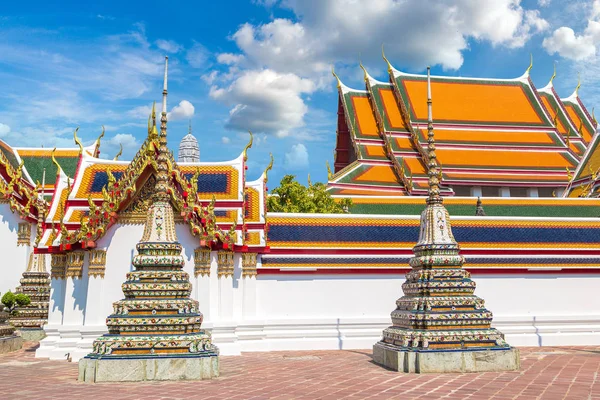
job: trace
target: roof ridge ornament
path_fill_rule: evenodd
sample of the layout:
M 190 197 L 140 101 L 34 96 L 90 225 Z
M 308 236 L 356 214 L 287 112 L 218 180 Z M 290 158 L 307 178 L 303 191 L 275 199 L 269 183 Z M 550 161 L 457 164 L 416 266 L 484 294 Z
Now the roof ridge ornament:
M 527 76 L 529 76 L 531 70 L 533 66 L 533 55 L 534 54 L 530 53 L 530 64 L 528 68 L 526 69 L 525 74 Z
M 551 86 L 553 86 L 553 81 L 556 76 L 556 62 L 554 62 L 553 65 L 553 75 L 551 77 L 548 85 Z
M 387 63 L 388 69 L 388 73 L 390 73 L 391 74 L 393 70 L 393 66 L 392 68 L 391 64 L 385 55 L 384 50 L 384 45 L 382 42 L 382 57 L 385 61 Z
M 336 78 L 337 82 L 337 88 L 340 89 L 342 85 L 341 81 L 338 75 L 335 72 L 333 64 L 332 67 L 332 75 Z
M 119 158 L 122 154 L 123 148 L 122 143 L 119 143 L 120 149 L 119 151 L 115 156 L 113 160 L 114 161 L 118 161 Z
M 100 150 L 100 146 L 101 140 L 105 135 L 105 129 L 104 125 L 101 125 L 102 129 L 102 131 L 101 133 L 96 140 L 97 144 L 96 146 L 95 155 L 93 156 L 97 157 L 100 153 L 99 148 Z
M 253 141 L 253 135 L 251 131 L 249 129 L 250 139 L 248 143 L 245 147 L 243 151 L 243 156 L 244 162 L 246 162 L 248 157 L 247 156 L 247 151 L 252 147 Z
M 365 83 L 368 83 L 370 77 L 366 69 L 360 60 L 359 58 L 359 65 L 360 67 L 363 71 L 364 75 L 364 79 Z
M 268 172 L 272 169 L 274 161 L 274 158 L 272 153 L 270 153 L 270 161 L 263 173 L 264 177 L 264 183 L 266 184 L 268 181 Z
M 55 157 L 56 148 L 55 146 L 51 153 L 51 158 L 53 163 L 56 165 L 57 169 L 57 176 L 60 175 L 61 168 Z
M 77 134 L 79 127 L 77 127 L 74 132 L 74 140 L 75 142 L 79 147 L 80 148 L 79 155 L 82 155 L 83 151 L 83 146 L 80 140 L 78 139 Z
M 581 86 L 580 72 L 579 74 L 578 72 L 578 83 L 573 94 L 576 97 L 578 97 L 578 92 Z

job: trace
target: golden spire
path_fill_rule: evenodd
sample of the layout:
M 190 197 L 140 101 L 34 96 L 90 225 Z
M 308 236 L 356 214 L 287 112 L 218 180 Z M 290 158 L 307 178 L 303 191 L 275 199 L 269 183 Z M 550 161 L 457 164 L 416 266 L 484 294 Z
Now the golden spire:
M 392 68 L 391 64 L 387 58 L 386 57 L 384 51 L 384 45 L 382 42 L 382 57 L 385 61 L 387 63 L 388 69 L 388 73 L 392 74 Z
M 310 177 L 310 173 L 308 173 L 307 180 L 308 186 L 311 187 L 312 185 L 312 183 Z
M 118 145 L 120 145 L 120 149 L 118 153 L 115 156 L 113 160 L 114 161 L 118 161 L 119 158 L 122 154 L 123 147 L 121 143 Z
M 165 143 L 166 145 L 167 125 L 167 98 L 168 90 L 167 92 L 168 72 L 168 56 L 165 56 L 165 64 L 164 77 L 163 90 L 161 119 L 160 136 L 165 138 Z
M 188 133 L 189 134 L 191 135 L 192 133 L 192 122 L 190 118 L 189 122 Z
M 81 155 L 83 152 L 83 146 L 79 139 L 78 140 L 77 134 L 79 127 L 77 127 L 74 132 L 74 139 L 75 143 L 79 146 L 80 150 L 79 154 Z
M 533 66 L 533 56 L 531 52 L 530 54 L 530 64 L 526 71 L 525 70 L 525 75 L 529 76 L 529 74 Z
M 431 88 L 430 67 L 427 67 L 427 96 L 428 118 L 427 131 L 428 129 L 428 145 L 427 149 L 428 161 L 428 172 L 429 196 L 427 200 L 427 204 L 441 203 L 440 191 L 439 187 L 440 177 L 435 149 L 435 142 L 433 125 L 432 108 Z
M 52 162 L 56 165 L 57 169 L 57 175 L 59 175 L 60 174 L 61 168 L 55 157 L 55 155 L 56 147 L 52 150 L 51 155 Z
M 268 181 L 268 172 L 272 169 L 274 161 L 273 155 L 274 154 L 270 153 L 270 162 L 264 171 L 264 183 L 266 184 Z
M 337 82 L 337 87 L 338 89 L 341 88 L 341 82 L 337 74 L 335 73 L 334 68 L 332 65 L 332 75 L 336 78 Z
M 253 141 L 253 135 L 251 131 L 249 129 L 250 139 L 248 143 L 245 147 L 243 151 L 243 157 L 245 163 L 247 160 L 247 153 L 248 149 L 252 147 Z

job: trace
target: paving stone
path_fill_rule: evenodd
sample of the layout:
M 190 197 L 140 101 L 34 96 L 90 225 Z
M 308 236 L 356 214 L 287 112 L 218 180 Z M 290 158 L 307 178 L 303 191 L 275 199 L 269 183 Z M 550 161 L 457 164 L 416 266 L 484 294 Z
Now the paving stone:
M 531 356 L 541 348 L 521 348 L 521 368 L 520 372 L 410 375 L 387 370 L 373 363 L 369 351 L 301 351 L 258 353 L 245 353 L 241 356 L 224 356 L 220 358 L 221 376 L 213 380 L 166 382 L 133 382 L 85 384 L 77 382 L 78 364 L 64 361 L 53 361 L 34 358 L 36 343 L 26 342 L 22 350 L 0 355 L 0 398 L 39 399 L 63 399 L 67 393 L 70 400 L 81 399 L 91 400 L 111 398 L 128 399 L 270 399 L 322 399 L 326 398 L 347 399 L 434 399 L 442 397 L 448 399 L 576 399 L 600 398 L 600 347 L 562 347 L 542 350 L 554 354 L 545 354 L 543 358 Z

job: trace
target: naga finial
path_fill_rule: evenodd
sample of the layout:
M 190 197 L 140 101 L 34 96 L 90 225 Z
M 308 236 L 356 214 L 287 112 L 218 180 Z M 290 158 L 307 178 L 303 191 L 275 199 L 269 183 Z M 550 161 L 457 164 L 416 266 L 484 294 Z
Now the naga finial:
M 264 171 L 264 182 L 266 183 L 268 180 L 268 172 L 272 169 L 274 161 L 273 155 L 274 154 L 270 153 L 270 161 L 268 165 Z
M 122 155 L 123 147 L 121 143 L 119 143 L 120 147 L 120 150 L 119 151 L 115 156 L 113 160 L 114 161 L 118 161 L 119 157 Z
M 578 92 L 581 86 L 581 82 L 580 75 L 578 72 L 578 83 L 576 87 L 574 92 L 575 96 L 578 96 Z
M 252 147 L 253 141 L 253 135 L 251 131 L 249 129 L 250 139 L 248 143 L 245 147 L 243 151 L 243 155 L 244 161 L 245 163 L 247 160 L 247 153 L 248 149 Z
M 550 85 L 552 84 L 554 79 L 556 76 L 556 62 L 554 62 L 553 65 L 553 74 L 550 79 L 549 84 Z
M 359 65 L 361 69 L 362 69 L 364 74 L 364 78 L 365 82 L 368 82 L 369 78 L 369 75 L 366 69 L 360 60 Z
M 384 45 L 382 42 L 382 57 L 385 61 L 387 63 L 388 69 L 388 73 L 392 74 L 391 73 L 392 71 L 392 67 L 391 64 L 385 55 L 384 50 Z
M 332 75 L 336 78 L 337 82 L 337 87 L 338 89 L 341 88 L 341 83 L 340 79 L 337 74 L 336 75 L 333 65 L 332 67 Z
M 80 140 L 78 139 L 77 134 L 79 127 L 77 127 L 74 132 L 74 139 L 75 143 L 79 146 L 80 150 L 79 154 L 81 155 L 83 152 L 83 146 Z
M 333 177 L 333 174 L 331 170 L 330 165 L 328 160 L 326 160 L 326 165 L 328 176 L 328 180 L 331 181 Z
M 52 162 L 56 165 L 57 169 L 57 175 L 60 174 L 61 168 L 55 157 L 56 147 L 52 150 L 51 155 Z
M 533 55 L 534 54 L 530 53 L 530 64 L 528 68 L 526 69 L 525 74 L 525 75 L 529 76 L 529 74 L 533 66 Z
M 593 123 L 597 125 L 597 121 L 594 113 L 594 108 L 593 106 L 591 114 Z

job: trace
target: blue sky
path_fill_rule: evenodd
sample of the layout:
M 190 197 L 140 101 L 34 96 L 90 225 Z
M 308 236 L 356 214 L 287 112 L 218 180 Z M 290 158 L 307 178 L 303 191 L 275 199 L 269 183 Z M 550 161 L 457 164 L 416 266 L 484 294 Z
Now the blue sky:
M 534 65 L 531 73 L 535 86 L 542 87 L 548 82 L 555 62 L 558 72 L 554 84 L 560 96 L 570 96 L 581 74 L 581 97 L 590 108 L 600 103 L 600 65 L 597 49 L 600 44 L 600 0 L 459 0 L 443 2 L 432 0 L 330 0 L 263 0 L 259 1 L 185 2 L 85 2 L 58 1 L 4 2 L 0 16 L 0 138 L 15 146 L 73 147 L 72 132 L 78 125 L 83 143 L 92 143 L 105 124 L 107 132 L 101 151 L 111 159 L 123 143 L 125 158 L 131 158 L 146 135 L 146 120 L 152 101 L 160 102 L 164 54 L 169 56 L 169 142 L 174 151 L 187 130 L 189 119 L 201 148 L 202 161 L 223 161 L 237 157 L 247 142 L 249 128 L 257 135 L 249 156 L 249 180 L 256 179 L 267 165 L 270 151 L 274 154 L 275 164 L 270 187 L 274 187 L 285 173 L 296 174 L 301 182 L 326 180 L 325 160 L 332 162 L 335 143 L 337 94 L 331 72 L 332 65 L 347 86 L 363 89 L 360 59 L 374 77 L 387 80 L 380 54 L 382 43 L 394 67 L 409 72 L 422 72 L 427 65 L 433 65 L 433 74 L 506 78 L 521 76 L 529 64 L 529 55 L 533 53 Z

